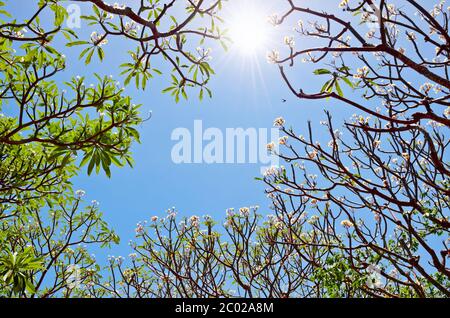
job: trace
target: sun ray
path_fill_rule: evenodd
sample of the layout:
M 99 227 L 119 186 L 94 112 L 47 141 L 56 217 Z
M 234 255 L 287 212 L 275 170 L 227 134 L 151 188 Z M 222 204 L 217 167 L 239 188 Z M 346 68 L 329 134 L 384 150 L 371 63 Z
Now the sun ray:
M 229 35 L 233 43 L 233 48 L 238 50 L 242 54 L 256 54 L 266 47 L 268 40 L 269 27 L 265 13 L 257 7 L 247 4 L 235 11 L 228 22 L 229 28 Z

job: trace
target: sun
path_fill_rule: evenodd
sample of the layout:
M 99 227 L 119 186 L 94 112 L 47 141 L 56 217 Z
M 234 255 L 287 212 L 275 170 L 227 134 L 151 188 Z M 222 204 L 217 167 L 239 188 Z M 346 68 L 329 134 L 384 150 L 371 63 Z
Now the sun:
M 229 35 L 233 43 L 233 48 L 238 50 L 241 54 L 254 54 L 265 48 L 268 40 L 268 29 L 267 16 L 255 6 L 251 5 L 249 6 L 244 6 L 235 11 L 235 12 L 230 18 L 228 22 Z

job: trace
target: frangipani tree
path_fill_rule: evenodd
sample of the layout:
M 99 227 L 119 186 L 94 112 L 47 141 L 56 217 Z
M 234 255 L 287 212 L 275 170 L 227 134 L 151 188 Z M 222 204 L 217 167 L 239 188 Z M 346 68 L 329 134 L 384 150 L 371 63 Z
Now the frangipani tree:
M 303 137 L 280 118 L 276 123 L 286 135 L 279 141 L 285 146 L 279 155 L 286 161 L 286 167 L 267 174 L 265 181 L 269 186 L 268 192 L 278 216 L 287 217 L 309 213 L 311 219 L 308 237 L 301 239 L 298 245 L 314 246 L 324 250 L 324 254 L 304 261 L 317 268 L 318 278 L 324 280 L 322 293 L 343 296 L 351 289 L 360 288 L 367 296 L 402 297 L 450 296 L 450 270 L 448 264 L 450 249 L 448 134 L 450 113 L 449 103 L 450 81 L 448 70 L 450 63 L 449 11 L 444 1 L 430 2 L 420 4 L 416 1 L 349 1 L 340 2 L 342 13 L 326 12 L 305 7 L 296 1 L 287 1 L 290 7 L 288 11 L 271 19 L 277 26 L 297 18 L 296 35 L 303 47 L 296 47 L 293 38 L 286 38 L 287 55 L 275 50 L 269 56 L 270 61 L 278 65 L 282 78 L 296 97 L 333 103 L 333 107 L 352 107 L 356 113 L 346 124 L 343 131 L 337 128 L 329 114 L 323 123 L 329 136 L 328 144 L 318 143 L 316 127 L 310 124 Z M 320 84 L 316 92 L 305 92 L 290 76 L 290 69 L 298 69 L 301 58 L 305 62 L 319 65 L 313 75 Z M 336 275 L 322 268 L 344 266 L 345 275 Z M 375 282 L 360 285 L 360 278 L 377 276 Z M 315 38 L 316 47 L 307 47 L 310 38 Z M 302 235 L 296 231 L 289 231 L 289 235 Z
M 1 208 L 2 219 L 0 273 L 7 273 L 0 291 L 6 296 L 163 297 L 444 297 L 450 296 L 449 244 L 449 183 L 448 144 L 450 79 L 448 74 L 450 42 L 448 10 L 444 2 L 421 4 L 411 0 L 402 1 L 401 7 L 382 0 L 343 1 L 329 12 L 304 6 L 304 1 L 280 0 L 289 9 L 269 18 L 275 26 L 295 27 L 295 35 L 284 38 L 285 49 L 271 50 L 267 59 L 280 69 L 281 79 L 299 100 L 320 100 L 329 105 L 354 109 L 355 115 L 341 128 L 328 112 L 322 124 L 329 140 L 324 143 L 317 139 L 316 125 L 311 123 L 302 135 L 280 118 L 273 123 L 285 134 L 278 142 L 283 146 L 279 155 L 285 162 L 283 167 L 271 167 L 263 177 L 274 213 L 265 217 L 258 215 L 256 207 L 229 210 L 222 227 L 209 216 L 180 219 L 174 210 L 137 226 L 129 264 L 121 257 L 111 257 L 107 272 L 102 272 L 83 244 L 111 244 L 119 239 L 102 220 L 95 202 L 85 206 L 82 202 L 83 191 L 72 191 L 70 180 L 85 163 L 89 172 L 102 169 L 109 175 L 109 165 L 131 163 L 130 145 L 139 138 L 135 128 L 141 121 L 137 108 L 111 78 L 99 76 L 93 88 L 85 88 L 83 76 L 67 83 L 69 93 L 60 91 L 51 77 L 64 69 L 66 61 L 51 44 L 56 35 L 65 33 L 69 47 L 81 47 L 80 58 L 88 64 L 107 55 L 108 38 L 119 37 L 135 43 L 130 62 L 122 65 L 125 81 L 145 89 L 148 79 L 160 72 L 152 66 L 156 57 L 162 57 L 173 69 L 172 83 L 166 90 L 178 100 L 196 86 L 202 99 L 211 73 L 208 49 L 196 49 L 193 40 L 224 39 L 216 23 L 221 1 L 182 1 L 187 16 L 176 22 L 169 13 L 181 4 L 177 1 L 144 1 L 132 7 L 110 5 L 98 0 L 85 0 L 93 5 L 92 14 L 83 18 L 98 29 L 87 40 L 61 27 L 66 14 L 59 1 L 40 1 L 37 13 L 21 25 L 6 18 L 0 29 L 5 51 L 2 68 L 2 110 L 13 105 L 17 111 L 1 118 Z M 312 78 L 318 83 L 317 91 L 307 92 L 292 74 L 302 71 L 300 61 L 316 65 Z M 47 32 L 39 26 L 37 17 L 45 10 L 54 11 L 55 27 Z M 69 264 L 78 264 L 78 283 L 74 287 L 66 282 L 73 272 L 66 269 Z M 206 18 L 209 24 L 196 25 L 196 17 Z M 87 116 L 86 109 L 92 109 L 96 116 Z
M 424 3 L 406 0 L 395 4 L 385 1 L 343 1 L 328 12 L 324 12 L 319 1 L 305 8 L 305 1 L 286 0 L 287 11 L 269 17 L 272 24 L 295 30 L 295 35 L 284 38 L 285 49 L 269 51 L 268 61 L 279 67 L 281 79 L 299 100 L 319 100 L 335 108 L 343 107 L 354 109 L 355 115 L 342 126 L 334 122 L 329 112 L 321 124 L 328 138 L 327 142 L 319 142 L 317 124 L 310 123 L 302 134 L 289 126 L 283 118 L 277 118 L 274 123 L 285 135 L 277 141 L 283 146 L 279 154 L 285 166 L 269 168 L 263 179 L 275 214 L 262 221 L 246 207 L 235 213 L 230 212 L 222 229 L 218 229 L 210 217 L 203 219 L 196 216 L 178 223 L 172 210 L 162 219 L 154 217 L 150 223 L 140 224 L 136 230 L 138 238 L 130 267 L 111 258 L 111 279 L 105 285 L 98 280 L 87 294 L 99 296 L 99 289 L 112 296 L 156 297 L 348 297 L 450 297 L 449 178 L 448 145 L 450 80 L 448 71 L 450 50 L 449 13 L 444 1 Z M 304 62 L 316 65 L 310 83 L 317 83 L 317 91 L 307 92 L 296 80 Z M 272 142 L 268 147 L 269 152 L 275 148 Z
M 130 53 L 131 61 L 122 65 L 125 86 L 132 82 L 139 88 L 145 89 L 148 80 L 160 71 L 153 66 L 158 57 L 172 68 L 172 84 L 165 92 L 171 92 L 177 102 L 181 96 L 187 98 L 188 88 L 198 87 L 201 99 L 205 92 L 211 94 L 206 85 L 213 71 L 209 65 L 210 49 L 194 49 L 209 40 L 221 40 L 222 34 L 216 22 L 222 1 L 187 1 L 180 7 L 178 1 L 142 1 L 132 8 L 124 5 L 110 5 L 103 1 L 74 1 L 40 0 L 29 11 L 27 20 L 19 21 L 13 17 L 6 2 L 0 2 L 0 128 L 0 220 L 2 228 L 0 239 L 0 272 L 4 274 L 0 283 L 0 294 L 7 296 L 40 296 L 71 295 L 72 291 L 67 285 L 65 270 L 68 265 L 78 266 L 84 278 L 88 270 L 98 271 L 98 266 L 89 254 L 85 245 L 117 243 L 119 238 L 106 226 L 94 202 L 86 210 L 82 207 L 80 192 L 75 193 L 71 185 L 71 178 L 80 172 L 81 167 L 86 166 L 88 174 L 102 170 L 110 178 L 112 165 L 121 166 L 134 164 L 129 147 L 140 138 L 136 127 L 144 120 L 139 113 L 139 105 L 134 104 L 115 79 L 99 74 L 84 74 L 74 77 L 62 84 L 56 80 L 69 64 L 57 43 L 64 41 L 71 51 L 76 46 L 83 47 L 79 57 L 87 64 L 108 54 L 107 40 L 114 36 L 136 44 L 136 49 Z M 89 35 L 78 33 L 64 25 L 68 15 L 64 4 L 90 2 L 93 8 L 82 19 L 100 30 Z M 87 78 L 96 80 L 94 84 L 85 86 Z M 79 245 L 75 251 L 70 249 Z M 11 262 L 15 259 L 24 261 Z
M 315 296 L 315 282 L 311 281 L 313 267 L 309 265 L 304 266 L 295 245 L 276 243 L 284 238 L 285 231 L 276 217 L 272 215 L 265 219 L 257 213 L 259 207 L 244 207 L 236 211 L 229 209 L 223 227 L 216 224 L 210 216 L 193 216 L 189 218 L 178 218 L 176 210 L 170 209 L 164 217 L 153 216 L 150 221 L 138 224 L 136 231 L 136 240 L 131 243 L 134 252 L 129 255 L 127 263 L 123 257 L 110 257 L 110 273 L 101 277 L 95 276 L 80 292 L 83 297 L 108 297 L 171 298 L 248 297 L 279 298 Z M 318 252 L 310 248 L 310 252 L 314 255 Z M 299 223 L 292 228 L 300 229 Z

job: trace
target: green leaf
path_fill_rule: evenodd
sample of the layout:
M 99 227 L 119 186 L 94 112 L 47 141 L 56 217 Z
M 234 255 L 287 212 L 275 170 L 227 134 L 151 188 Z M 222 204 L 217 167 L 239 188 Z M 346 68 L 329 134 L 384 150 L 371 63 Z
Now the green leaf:
M 341 88 L 338 80 L 336 80 L 335 83 L 335 87 L 337 92 L 339 96 L 344 97 L 344 96 L 343 92 Z
M 315 75 L 319 75 L 332 74 L 332 72 L 326 69 L 318 69 L 313 72 Z
M 86 65 L 90 64 L 94 51 L 93 47 L 90 52 L 88 54 L 86 58 L 85 63 Z
M 75 41 L 73 42 L 67 43 L 66 46 L 69 47 L 81 45 L 85 45 L 90 43 L 86 41 Z

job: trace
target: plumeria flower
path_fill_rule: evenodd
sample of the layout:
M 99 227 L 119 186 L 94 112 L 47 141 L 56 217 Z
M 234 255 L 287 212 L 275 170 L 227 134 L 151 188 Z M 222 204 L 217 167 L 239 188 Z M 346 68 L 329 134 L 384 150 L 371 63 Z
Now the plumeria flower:
M 192 226 L 197 227 L 199 227 L 199 222 L 200 218 L 198 216 L 194 215 L 195 216 L 191 216 L 189 220 Z
M 268 144 L 267 145 L 267 149 L 270 153 L 271 152 L 275 149 L 275 144 L 276 143 L 272 142 Z
M 284 170 L 284 167 L 272 166 L 271 167 L 265 170 L 263 175 L 265 176 L 263 177 L 276 177 L 282 174 Z
M 339 4 L 339 8 L 344 8 L 348 6 L 349 2 L 349 0 L 342 0 Z
M 124 32 L 126 33 L 130 33 L 134 31 L 139 31 L 140 27 L 133 21 L 131 22 L 126 22 L 125 26 L 124 27 Z
M 291 36 L 286 36 L 285 35 L 284 40 L 285 45 L 289 46 L 290 48 L 294 48 L 295 46 L 295 41 L 293 37 Z
M 239 211 L 241 216 L 248 217 L 250 213 L 250 209 L 247 207 L 241 207 Z
M 415 41 L 417 38 L 416 34 L 413 32 L 408 32 L 407 35 L 407 39 L 410 41 Z
M 226 210 L 226 214 L 228 218 L 231 218 L 235 215 L 234 208 L 230 208 Z
M 114 3 L 113 6 L 114 9 L 125 9 L 126 5 L 125 7 L 125 4 L 122 4 Z
M 343 220 L 341 223 L 342 226 L 348 229 L 354 226 L 354 224 L 349 220 Z
M 85 191 L 80 189 L 81 190 L 77 190 L 75 193 L 77 196 L 78 197 L 80 198 L 84 196 L 85 195 Z
M 285 120 L 281 117 L 277 118 L 276 118 L 274 122 L 274 127 L 283 127 L 285 123 Z
M 277 14 L 273 14 L 268 17 L 268 21 L 271 25 L 276 26 L 280 23 L 280 20 Z
M 142 235 L 144 231 L 144 227 L 142 223 L 138 223 L 136 228 L 135 231 L 136 235 Z
M 206 48 L 199 47 L 196 49 L 199 55 L 199 60 L 204 61 L 209 61 L 212 59 L 211 52 L 212 54 L 212 49 L 210 48 L 204 49 Z
M 444 114 L 446 117 L 450 117 L 450 107 L 447 107 L 445 111 L 444 110 Z
M 365 77 L 369 71 L 369 70 L 367 66 L 363 66 L 363 67 L 357 69 L 357 73 L 352 76 L 356 79 L 361 79 Z
M 308 158 L 312 160 L 316 158 L 318 154 L 318 151 L 314 149 L 314 150 L 308 153 Z
M 284 136 L 280 138 L 279 139 L 279 144 L 282 145 L 286 145 L 288 140 L 288 136 Z
M 432 83 L 427 82 L 420 86 L 420 92 L 421 90 L 424 94 L 428 94 L 434 86 Z
M 276 64 L 280 57 L 280 54 L 278 50 L 274 49 L 267 53 L 267 59 L 268 63 L 272 64 Z
M 108 41 L 105 37 L 103 40 L 104 35 L 102 34 L 98 34 L 97 32 L 93 31 L 91 34 L 90 38 L 92 43 L 97 46 L 100 47 L 108 43 Z

